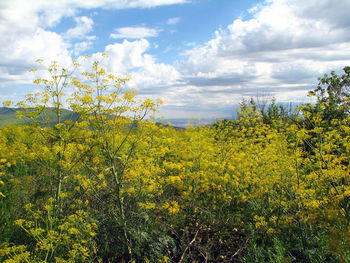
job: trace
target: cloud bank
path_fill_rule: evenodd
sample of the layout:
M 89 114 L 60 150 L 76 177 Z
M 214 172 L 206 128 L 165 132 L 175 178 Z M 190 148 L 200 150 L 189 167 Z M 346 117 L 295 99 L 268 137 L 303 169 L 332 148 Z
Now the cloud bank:
M 280 101 L 301 101 L 305 99 L 306 92 L 316 86 L 318 77 L 333 69 L 339 71 L 345 66 L 350 64 L 350 2 L 346 0 L 308 0 L 267 0 L 248 10 L 250 17 L 232 18 L 232 23 L 223 28 L 217 30 L 211 39 L 205 43 L 192 47 L 179 55 L 179 59 L 171 64 L 161 63 L 157 57 L 149 52 L 153 44 L 146 38 L 158 39 L 162 28 L 156 29 L 143 26 L 118 28 L 109 34 L 111 43 L 105 46 L 103 52 L 109 53 L 109 59 L 105 61 L 108 70 L 121 73 L 130 72 L 133 77 L 128 86 L 137 88 L 142 96 L 157 98 L 163 98 L 165 102 L 162 111 L 169 117 L 190 117 L 194 114 L 199 117 L 221 117 L 233 115 L 233 104 L 239 102 L 243 97 L 252 96 L 266 92 L 276 97 Z M 49 61 L 54 59 L 63 64 L 67 63 L 73 56 L 89 50 L 95 41 L 94 22 L 91 17 L 79 16 L 78 10 L 102 9 L 149 8 L 162 5 L 183 4 L 190 2 L 185 0 L 131 0 L 127 1 L 93 0 L 35 1 L 31 3 L 23 0 L 5 0 L 0 5 L 0 55 L 2 59 L 0 66 L 0 89 L 31 82 L 32 76 L 26 72 L 37 58 L 43 58 Z M 53 29 L 64 17 L 73 17 L 76 25 L 61 33 L 57 33 Z M 164 25 L 175 25 L 181 20 L 178 16 L 170 19 Z
M 180 61 L 178 68 L 187 85 L 186 93 L 198 94 L 197 100 L 199 104 L 204 102 L 209 97 L 213 100 L 221 101 L 221 106 L 228 102 L 227 109 L 234 103 L 239 101 L 246 96 L 255 96 L 262 91 L 277 97 L 279 101 L 300 101 L 304 99 L 307 91 L 314 88 L 317 84 L 317 78 L 330 70 L 340 70 L 346 65 L 350 65 L 350 17 L 345 14 L 350 6 L 350 1 L 333 1 L 269 0 L 252 8 L 250 12 L 253 18 L 246 20 L 240 18 L 235 20 L 225 28 L 215 32 L 215 37 L 206 43 L 186 51 L 187 59 Z
M 151 28 L 143 27 L 138 27 L 134 26 L 136 27 L 124 27 L 115 29 L 115 33 L 110 34 L 110 38 L 116 39 L 120 38 L 127 39 L 138 39 L 158 36 L 158 34 L 159 30 Z

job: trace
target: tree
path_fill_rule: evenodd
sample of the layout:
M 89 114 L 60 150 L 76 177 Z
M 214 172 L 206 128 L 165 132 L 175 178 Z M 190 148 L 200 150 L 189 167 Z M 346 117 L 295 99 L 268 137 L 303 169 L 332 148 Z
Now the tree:
M 316 107 L 324 107 L 323 114 L 323 119 L 327 121 L 327 124 L 331 124 L 328 122 L 333 119 L 337 119 L 342 120 L 349 116 L 350 110 L 350 102 L 349 98 L 350 94 L 350 67 L 347 66 L 343 68 L 344 74 L 340 76 L 335 73 L 335 71 L 331 71 L 330 75 L 326 74 L 321 78 L 318 79 L 319 81 L 317 88 L 309 93 L 310 96 L 317 96 L 317 102 Z

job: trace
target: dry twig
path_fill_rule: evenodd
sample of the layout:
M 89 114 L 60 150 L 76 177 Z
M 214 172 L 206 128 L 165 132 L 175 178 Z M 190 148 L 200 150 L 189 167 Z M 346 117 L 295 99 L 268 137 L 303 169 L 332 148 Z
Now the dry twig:
M 181 257 L 179 261 L 179 263 L 183 262 L 185 255 L 187 251 L 193 244 L 196 240 L 197 236 L 199 232 L 199 230 L 197 230 L 194 237 L 190 243 L 188 244 Z

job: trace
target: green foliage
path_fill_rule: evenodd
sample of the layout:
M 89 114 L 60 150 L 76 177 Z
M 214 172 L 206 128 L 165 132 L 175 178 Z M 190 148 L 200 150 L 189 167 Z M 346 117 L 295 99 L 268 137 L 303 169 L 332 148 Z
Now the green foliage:
M 349 116 L 350 110 L 350 67 L 343 67 L 344 74 L 340 76 L 333 71 L 330 74 L 330 76 L 326 74 L 321 78 L 319 78 L 319 83 L 317 88 L 313 91 L 309 92 L 309 96 L 317 96 L 317 102 L 314 111 L 321 112 L 322 114 L 322 119 L 326 121 L 326 126 L 332 126 L 331 121 L 335 119 L 340 120 L 340 121 L 345 119 Z
M 95 222 L 91 222 L 91 218 L 82 210 L 78 210 L 60 220 L 54 214 L 54 200 L 52 197 L 43 208 L 43 210 L 33 210 L 33 205 L 29 203 L 24 207 L 28 215 L 28 219 L 19 219 L 15 221 L 15 224 L 24 230 L 28 235 L 32 237 L 31 248 L 29 244 L 23 251 L 23 246 L 9 246 L 5 243 L 3 248 L 0 251 L 5 257 L 5 262 L 13 262 L 10 260 L 15 260 L 15 262 L 21 262 L 25 260 L 32 262 L 51 262 L 54 260 L 57 262 L 95 262 L 96 247 L 93 238 L 96 234 L 97 226 Z

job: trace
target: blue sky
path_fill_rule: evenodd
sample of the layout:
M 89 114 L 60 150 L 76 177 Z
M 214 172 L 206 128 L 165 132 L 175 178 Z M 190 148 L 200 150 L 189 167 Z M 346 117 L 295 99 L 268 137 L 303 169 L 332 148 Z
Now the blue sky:
M 318 78 L 333 69 L 340 73 L 343 67 L 350 64 L 350 1 L 346 0 L 191 0 L 19 0 L 2 0 L 0 4 L 0 91 L 1 101 L 9 100 L 16 101 L 36 89 L 32 84 L 33 76 L 29 71 L 35 64 L 36 59 L 41 58 L 48 62 L 55 60 L 64 65 L 74 58 L 89 54 L 96 59 L 102 51 L 108 53 L 109 57 L 105 64 L 108 70 L 117 74 L 130 73 L 132 77 L 126 86 L 138 89 L 141 98 L 162 98 L 165 104 L 160 108 L 161 114 L 168 118 L 190 118 L 194 116 L 199 118 L 228 117 L 233 116 L 233 105 L 237 105 L 243 98 L 256 97 L 275 97 L 280 102 L 305 102 L 307 91 L 316 87 Z

